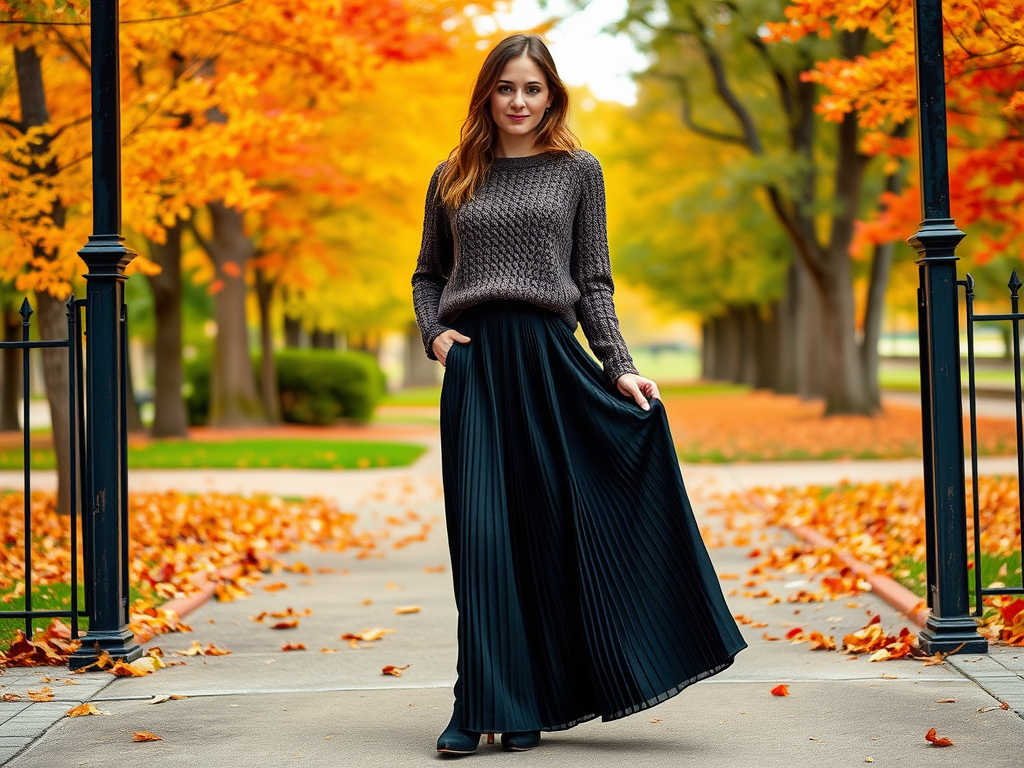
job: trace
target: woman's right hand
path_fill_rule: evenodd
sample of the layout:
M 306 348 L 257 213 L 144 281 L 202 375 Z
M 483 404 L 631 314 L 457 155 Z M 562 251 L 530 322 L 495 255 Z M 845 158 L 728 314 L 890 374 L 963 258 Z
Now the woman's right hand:
M 454 343 L 467 343 L 472 340 L 467 336 L 453 329 L 450 329 L 443 332 L 436 337 L 432 344 L 433 352 L 440 363 L 445 367 L 448 352 Z

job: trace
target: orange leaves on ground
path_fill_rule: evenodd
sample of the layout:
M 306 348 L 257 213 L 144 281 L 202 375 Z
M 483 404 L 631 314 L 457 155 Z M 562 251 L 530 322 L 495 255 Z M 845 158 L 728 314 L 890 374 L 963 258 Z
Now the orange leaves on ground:
M 190 647 L 183 651 L 174 651 L 175 655 L 186 656 L 196 656 L 200 655 L 207 656 L 217 656 L 230 655 L 232 651 L 218 647 L 212 643 L 208 643 L 205 647 L 198 641 L 193 641 Z
M 880 616 L 876 614 L 865 627 L 853 633 L 846 635 L 843 640 L 844 650 L 849 653 L 872 653 L 869 661 L 882 661 L 899 659 L 910 656 L 920 658 L 926 655 L 919 649 L 916 637 L 906 627 L 902 628 L 896 636 L 887 635 L 881 625 Z
M 770 691 L 771 695 L 781 697 L 790 695 L 788 685 L 784 684 L 780 684 L 775 687 Z
M 301 611 L 297 611 L 291 607 L 287 607 L 284 611 L 272 612 L 266 614 L 273 618 L 298 618 L 307 617 L 312 614 L 312 610 L 308 608 L 304 609 Z
M 988 613 L 980 623 L 979 632 L 992 642 L 1000 641 L 1009 645 L 1024 647 L 1024 599 L 1005 596 L 991 598 L 990 602 L 995 606 L 995 610 Z
M 306 646 L 301 643 L 287 643 L 282 646 L 281 651 L 303 651 L 307 650 Z
M 132 734 L 134 742 L 160 741 L 162 738 L 152 733 L 143 731 L 134 731 Z
M 79 648 L 80 642 L 70 639 L 70 628 L 55 617 L 46 629 L 36 633 L 32 640 L 28 640 L 20 629 L 15 631 L 15 639 L 6 652 L 0 652 L 0 670 L 7 667 L 58 666 L 65 664 L 69 655 Z
M 404 670 L 408 669 L 412 665 L 407 665 L 403 667 L 397 667 L 393 665 L 388 665 L 382 668 L 382 674 L 388 676 L 401 677 Z
M 129 511 L 132 534 L 129 545 L 130 582 L 145 595 L 131 607 L 131 628 L 145 639 L 164 632 L 189 630 L 178 617 L 155 606 L 161 600 L 190 595 L 199 590 L 202 580 L 231 564 L 241 564 L 240 573 L 230 578 L 211 577 L 216 581 L 215 594 L 220 601 L 248 596 L 247 588 L 263 577 L 264 573 L 285 566 L 277 560 L 277 553 L 302 542 L 340 551 L 372 545 L 373 536 L 354 533 L 355 514 L 343 512 L 336 504 L 318 498 L 290 502 L 275 497 L 243 497 L 218 494 L 188 495 L 170 492 L 155 494 L 129 494 Z M 33 551 L 33 583 L 38 585 L 66 582 L 70 571 L 70 543 L 67 521 L 56 513 L 54 493 L 33 493 L 31 505 L 33 537 L 39 543 Z M 58 622 L 30 641 L 18 635 L 14 646 L 0 657 L 0 666 L 61 665 L 75 648 L 68 628 Z M 0 495 L 0 527 L 11 540 L 21 541 L 24 535 L 23 495 L 15 493 Z M 21 547 L 12 547 L 0 559 L 0 589 L 19 587 L 25 567 Z
M 411 606 L 399 606 L 394 608 L 394 613 L 399 615 L 408 614 L 412 614 L 421 612 L 421 606 L 409 605 Z
M 444 565 L 440 565 L 438 566 L 426 566 L 424 569 L 425 573 L 442 573 L 446 570 Z
M 102 711 L 96 708 L 94 704 L 87 702 L 68 710 L 65 714 L 69 717 L 75 717 L 91 715 L 99 715 L 110 716 L 109 712 Z
M 52 689 L 47 686 L 38 690 L 33 690 L 29 689 L 27 692 L 30 699 L 35 702 L 46 702 L 53 701 L 54 697 Z
M 360 642 L 364 643 L 368 643 L 380 640 L 387 634 L 395 632 L 395 629 L 374 628 L 362 630 L 360 633 L 346 633 L 341 635 L 341 640 L 348 640 L 351 647 L 355 648 L 366 647 L 360 646 Z
M 825 419 L 821 402 L 807 402 L 798 397 L 757 391 L 743 394 L 667 396 L 664 403 L 678 451 L 686 461 L 737 460 L 759 461 L 784 459 L 891 458 L 920 456 L 920 409 L 888 403 L 883 413 L 875 416 L 831 416 Z M 1012 451 L 1016 439 L 1013 419 L 979 418 L 980 452 L 987 455 L 1002 455 Z
M 925 736 L 926 740 L 936 747 L 945 747 L 954 746 L 954 743 L 948 737 L 938 737 L 935 728 L 931 728 Z
M 293 619 L 291 620 L 281 621 L 277 622 L 271 626 L 271 629 L 280 630 L 297 628 L 300 624 L 299 619 Z
M 277 582 L 262 587 L 264 590 L 272 592 L 281 590 L 286 588 L 289 586 L 285 583 L 281 582 Z

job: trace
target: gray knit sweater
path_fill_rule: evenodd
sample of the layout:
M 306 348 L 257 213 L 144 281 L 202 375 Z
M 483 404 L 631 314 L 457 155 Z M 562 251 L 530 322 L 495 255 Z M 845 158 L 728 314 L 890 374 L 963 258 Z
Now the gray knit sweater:
M 619 330 L 613 299 L 613 285 L 607 239 L 604 180 L 599 160 L 582 149 L 571 154 L 550 152 L 525 157 L 497 158 L 473 198 L 451 215 L 435 196 L 443 163 L 434 171 L 427 193 L 422 244 L 412 281 L 414 306 L 427 357 L 436 359 L 431 344 L 465 308 L 493 298 L 525 300 L 556 312 L 573 332 L 579 323 L 610 384 L 623 373 L 638 373 Z

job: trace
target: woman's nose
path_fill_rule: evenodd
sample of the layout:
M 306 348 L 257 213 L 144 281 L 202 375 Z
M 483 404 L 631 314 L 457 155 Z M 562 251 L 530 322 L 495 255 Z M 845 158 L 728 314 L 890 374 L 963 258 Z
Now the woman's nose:
M 525 99 L 522 93 L 517 91 L 513 96 L 511 106 L 516 109 L 520 109 L 525 107 Z

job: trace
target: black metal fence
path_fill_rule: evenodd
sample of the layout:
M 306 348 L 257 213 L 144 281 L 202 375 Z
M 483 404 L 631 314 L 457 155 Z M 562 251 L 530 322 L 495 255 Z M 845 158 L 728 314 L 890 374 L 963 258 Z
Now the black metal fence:
M 80 616 L 90 614 L 94 601 L 90 588 L 92 530 L 87 515 L 79 515 L 80 500 L 90 498 L 88 456 L 86 449 L 86 434 L 82 342 L 83 316 L 86 302 L 70 296 L 66 304 L 67 338 L 52 340 L 30 340 L 32 308 L 26 298 L 19 311 L 22 317 L 22 341 L 0 341 L 0 349 L 21 349 L 23 412 L 24 532 L 23 551 L 24 573 L 24 611 L 0 610 L 0 619 L 24 619 L 26 637 L 32 639 L 32 622 L 38 619 L 69 618 L 72 638 L 78 640 Z M 66 610 L 33 609 L 33 532 L 31 468 L 32 460 L 32 423 L 30 406 L 31 368 L 29 350 L 67 349 L 68 362 L 70 481 L 69 493 L 70 505 L 69 528 L 70 564 L 70 607 Z M 84 582 L 87 586 L 84 593 L 84 605 L 79 605 L 79 536 L 82 540 Z
M 1022 381 L 1020 324 L 1024 317 L 1019 308 L 1019 294 L 1022 283 L 1014 269 L 1007 287 L 1010 292 L 1010 313 L 976 314 L 974 310 L 975 282 L 970 273 L 957 284 L 965 288 L 969 414 L 973 495 L 974 608 L 975 616 L 982 616 L 985 596 L 1008 595 L 1024 595 L 1024 580 L 1020 586 L 985 587 L 982 582 L 982 564 L 979 475 L 977 421 L 976 363 L 974 327 L 975 323 L 990 322 L 1010 322 L 1012 344 L 1011 359 L 1014 370 L 1014 388 L 1016 431 L 1016 450 L 1018 493 L 1018 513 L 1021 524 L 1020 531 L 1024 532 L 1024 404 L 1022 400 Z M 1022 541 L 1018 539 L 1017 546 L 1021 549 Z

